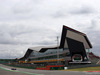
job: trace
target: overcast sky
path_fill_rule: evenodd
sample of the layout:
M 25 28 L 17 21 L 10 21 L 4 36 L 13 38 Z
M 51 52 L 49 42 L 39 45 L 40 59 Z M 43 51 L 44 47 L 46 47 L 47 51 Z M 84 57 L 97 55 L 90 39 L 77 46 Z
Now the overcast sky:
M 91 51 L 100 56 L 100 0 L 0 0 L 0 58 L 19 58 L 23 56 L 29 47 L 31 47 L 43 45 L 56 45 L 56 36 L 57 36 L 61 37 L 62 27 L 64 25 L 68 26 L 75 29 L 87 34 L 87 35 L 93 46 L 93 47 L 91 50 Z

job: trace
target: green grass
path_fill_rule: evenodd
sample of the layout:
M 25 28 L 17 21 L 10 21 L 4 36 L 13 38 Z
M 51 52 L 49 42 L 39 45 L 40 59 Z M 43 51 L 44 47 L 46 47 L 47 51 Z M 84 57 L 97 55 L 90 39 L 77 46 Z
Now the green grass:
M 100 71 L 100 67 L 85 67 L 87 68 L 83 68 L 71 69 L 65 70 L 68 71 Z

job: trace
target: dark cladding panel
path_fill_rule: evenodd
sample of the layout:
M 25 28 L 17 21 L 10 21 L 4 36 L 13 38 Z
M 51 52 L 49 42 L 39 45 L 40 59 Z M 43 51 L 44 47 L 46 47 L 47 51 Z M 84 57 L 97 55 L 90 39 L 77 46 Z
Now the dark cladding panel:
M 74 54 L 80 54 L 84 57 L 88 57 L 86 55 L 85 47 L 84 49 L 84 44 L 81 42 L 68 38 L 66 38 L 68 43 L 69 50 L 71 54 L 72 57 Z
M 67 31 L 63 26 L 62 33 L 60 45 L 60 48 L 64 48 L 65 41 L 67 33 Z
M 25 56 L 19 59 L 19 60 L 23 60 L 27 59 L 32 52 L 34 50 L 28 49 L 25 55 L 23 55 Z

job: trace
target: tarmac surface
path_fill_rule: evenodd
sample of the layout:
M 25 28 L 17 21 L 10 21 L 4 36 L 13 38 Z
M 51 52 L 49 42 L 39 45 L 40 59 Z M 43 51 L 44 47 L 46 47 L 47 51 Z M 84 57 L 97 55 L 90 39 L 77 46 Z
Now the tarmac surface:
M 68 71 L 54 70 L 39 70 L 29 69 L 19 68 L 15 68 L 18 70 L 10 70 L 14 67 L 11 67 L 0 64 L 0 75 L 100 75 L 100 72 L 84 72 L 72 71 Z

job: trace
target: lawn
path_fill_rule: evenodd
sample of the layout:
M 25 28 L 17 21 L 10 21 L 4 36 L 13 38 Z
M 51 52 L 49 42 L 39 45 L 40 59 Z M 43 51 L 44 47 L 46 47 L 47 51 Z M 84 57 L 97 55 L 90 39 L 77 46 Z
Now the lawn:
M 71 69 L 65 70 L 68 71 L 100 71 L 100 67 L 85 67 L 87 68 L 83 68 Z

